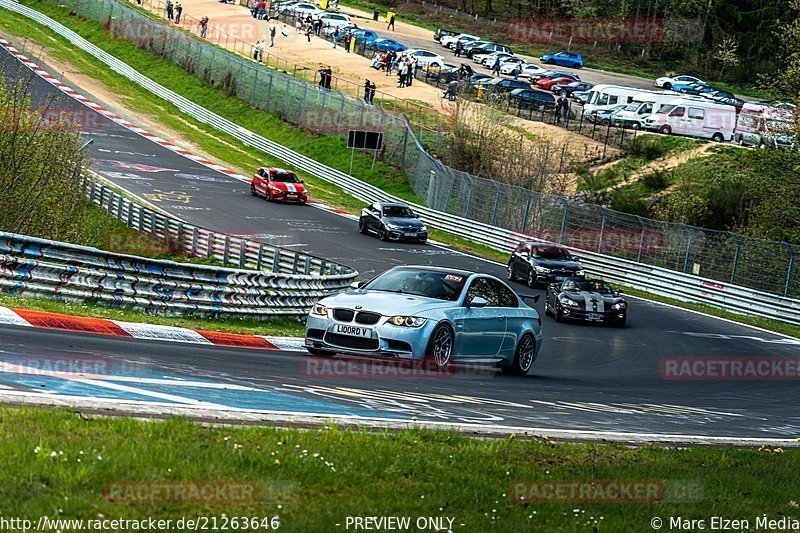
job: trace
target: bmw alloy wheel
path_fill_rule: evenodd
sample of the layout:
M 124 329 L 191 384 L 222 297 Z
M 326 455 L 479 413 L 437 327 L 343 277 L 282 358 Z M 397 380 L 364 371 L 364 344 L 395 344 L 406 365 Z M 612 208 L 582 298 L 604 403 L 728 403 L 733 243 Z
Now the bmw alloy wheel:
M 524 372 L 529 371 L 533 363 L 535 348 L 533 338 L 529 335 L 525 335 L 521 340 L 518 349 L 518 357 L 520 370 Z
M 527 285 L 532 288 L 536 286 L 536 281 L 534 271 L 533 269 L 530 269 L 528 273 L 527 280 Z
M 446 367 L 450 362 L 453 345 L 453 336 L 450 330 L 447 326 L 442 326 L 436 330 L 433 340 L 433 354 L 434 361 L 438 367 Z
M 515 279 L 513 264 L 509 263 L 507 269 L 507 279 L 510 281 L 514 281 Z

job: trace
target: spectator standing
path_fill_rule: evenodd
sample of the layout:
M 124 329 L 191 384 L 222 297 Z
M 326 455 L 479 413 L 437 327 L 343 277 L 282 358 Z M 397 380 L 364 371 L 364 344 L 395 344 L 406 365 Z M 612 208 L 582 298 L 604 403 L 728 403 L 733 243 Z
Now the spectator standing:
M 389 19 L 388 25 L 387 26 L 387 30 L 390 29 L 395 32 L 395 15 L 396 14 L 392 13 Z
M 412 86 L 413 78 L 414 80 L 417 64 L 416 58 L 410 57 L 407 63 L 407 68 L 408 70 L 406 76 L 406 86 L 408 87 Z
M 463 52 L 463 44 L 460 40 L 456 42 L 455 49 L 455 55 L 456 57 L 460 57 Z
M 310 38 L 313 32 L 313 25 L 309 24 L 307 27 L 305 34 L 307 38 L 307 42 L 310 43 L 311 41 L 311 39 Z
M 348 54 L 350 51 L 351 35 L 349 31 L 347 32 L 346 32 L 343 39 L 344 43 L 345 50 Z
M 165 5 L 166 13 L 168 20 L 172 21 L 174 17 L 173 16 L 173 8 L 174 8 L 173 4 L 171 0 L 167 0 Z
M 269 28 L 270 42 L 270 47 L 273 47 L 275 42 L 275 38 L 277 30 L 275 25 L 276 24 L 272 23 Z
M 324 66 L 320 64 L 320 68 L 317 70 L 320 75 L 319 87 L 326 88 L 326 71 Z
M 398 75 L 399 81 L 398 88 L 405 87 L 406 84 L 407 66 L 406 62 L 402 59 L 398 63 L 397 67 L 398 69 Z
M 340 28 L 336 27 L 333 34 L 333 48 L 336 49 L 337 45 L 337 41 L 339 37 L 339 29 Z
M 518 79 L 522 72 L 523 68 L 522 63 L 518 63 L 515 68 L 514 71 L 514 80 L 518 80 Z
M 299 35 L 303 30 L 304 24 L 302 19 L 301 18 L 297 18 L 295 22 L 296 31 Z
M 258 4 L 257 3 L 258 15 L 258 20 L 263 20 L 267 18 L 266 2 L 264 0 L 260 0 Z
M 313 22 L 314 32 L 317 37 L 319 37 L 321 33 L 322 26 L 323 24 L 321 19 L 317 19 L 317 20 Z
M 259 57 L 259 53 L 260 41 L 257 41 L 253 48 L 253 57 L 254 61 L 258 61 Z
M 180 20 L 183 8 L 179 1 L 177 2 L 175 6 L 175 22 L 176 24 L 180 24 Z
M 365 79 L 364 90 L 364 99 L 365 103 L 369 104 L 370 103 L 371 83 L 369 79 Z
M 326 89 L 330 90 L 331 88 L 332 74 L 332 69 L 330 65 L 328 65 L 326 69 L 327 76 L 326 83 Z
M 265 42 L 261 41 L 262 42 L 259 42 L 257 46 L 258 50 L 258 59 L 257 59 L 259 63 L 263 62 L 263 56 L 265 48 Z
M 371 82 L 370 89 L 370 104 L 374 104 L 374 99 L 376 91 L 376 84 L 373 82 Z
M 492 76 L 496 76 L 500 74 L 500 59 L 499 57 L 495 59 L 492 69 Z
M 561 106 L 561 111 L 565 125 L 568 124 L 569 120 L 570 104 L 569 99 L 565 95 L 561 95 L 559 99 Z
M 203 16 L 205 17 L 201 18 L 199 23 L 200 27 L 200 34 L 201 38 L 205 38 L 206 36 L 209 19 L 207 16 Z

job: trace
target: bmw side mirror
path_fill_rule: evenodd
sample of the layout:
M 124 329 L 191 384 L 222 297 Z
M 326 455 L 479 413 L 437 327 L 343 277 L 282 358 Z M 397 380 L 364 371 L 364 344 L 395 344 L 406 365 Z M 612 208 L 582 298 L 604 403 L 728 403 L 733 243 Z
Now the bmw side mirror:
M 301 180 L 298 181 L 302 184 L 305 183 L 304 180 L 301 179 Z
M 487 303 L 488 303 L 487 300 L 479 296 L 476 296 L 469 301 L 469 307 L 481 308 L 486 307 Z
M 362 281 L 355 281 L 350 284 L 350 288 L 353 289 L 357 289 L 361 288 L 364 284 L 364 282 Z
M 617 288 L 617 293 L 622 294 L 624 293 L 624 290 L 621 288 Z

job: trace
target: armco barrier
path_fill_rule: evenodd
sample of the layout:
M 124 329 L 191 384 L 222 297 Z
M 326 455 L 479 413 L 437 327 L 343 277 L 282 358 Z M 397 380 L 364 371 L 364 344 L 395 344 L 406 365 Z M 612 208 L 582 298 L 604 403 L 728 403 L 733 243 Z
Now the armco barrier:
M 761 316 L 800 325 L 800 300 L 782 297 L 741 286 L 723 284 L 717 281 L 623 259 L 575 249 L 576 254 L 584 260 L 588 272 L 632 287 L 679 300 L 706 304 L 737 313 Z M 65 37 L 73 44 L 97 58 L 117 72 L 156 95 L 172 103 L 182 111 L 249 145 L 317 177 L 335 184 L 357 199 L 367 202 L 378 200 L 395 201 L 401 200 L 371 185 L 300 154 L 233 123 L 158 84 L 54 20 L 36 11 L 8 0 L 0 0 L 0 6 L 24 15 Z M 519 242 L 532 237 L 492 225 L 460 217 L 418 205 L 412 206 L 430 226 L 501 251 L 509 251 Z
M 140 206 L 105 186 L 85 177 L 83 181 L 88 199 L 137 230 L 166 240 L 191 255 L 213 257 L 224 263 L 238 265 L 239 269 L 226 268 L 150 259 L 64 243 L 0 232 L 0 290 L 19 295 L 29 295 L 78 302 L 95 302 L 118 307 L 130 307 L 154 314 L 264 318 L 271 316 L 303 316 L 318 298 L 347 287 L 357 273 L 349 268 L 306 255 L 199 228 Z

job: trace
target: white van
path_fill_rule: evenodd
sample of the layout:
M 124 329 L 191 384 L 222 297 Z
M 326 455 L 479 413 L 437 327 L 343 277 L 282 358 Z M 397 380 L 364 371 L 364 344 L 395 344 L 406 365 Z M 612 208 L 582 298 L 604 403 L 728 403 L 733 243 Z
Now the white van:
M 790 104 L 779 107 L 749 102 L 744 104 L 738 116 L 734 140 L 743 146 L 761 146 L 767 144 L 763 142 L 770 136 L 779 136 L 792 129 L 792 118 L 794 106 Z
M 645 118 L 644 124 L 645 128 L 667 134 L 672 134 L 711 139 L 716 142 L 722 142 L 732 140 L 736 122 L 736 107 L 704 100 L 684 98 L 673 98 L 656 113 Z
M 587 99 L 583 106 L 583 114 L 594 113 L 615 107 L 620 104 L 627 104 L 632 102 L 634 96 L 647 91 L 640 89 L 603 84 L 599 84 L 594 86 L 588 93 Z
M 616 126 L 621 126 L 638 130 L 644 127 L 644 120 L 650 115 L 659 112 L 663 106 L 676 98 L 675 92 L 671 91 L 645 91 L 634 96 L 632 101 L 626 108 L 614 115 L 612 123 Z M 695 100 L 708 101 L 700 97 L 692 97 L 690 96 L 685 98 Z

